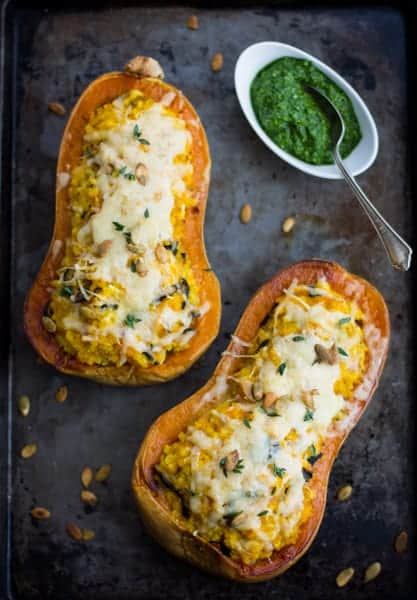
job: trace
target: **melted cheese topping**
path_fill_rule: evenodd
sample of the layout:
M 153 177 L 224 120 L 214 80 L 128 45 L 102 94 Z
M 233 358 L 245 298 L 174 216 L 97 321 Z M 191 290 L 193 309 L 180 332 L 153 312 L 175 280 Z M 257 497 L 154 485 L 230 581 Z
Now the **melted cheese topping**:
M 50 316 L 56 323 L 58 340 L 65 350 L 88 364 L 123 364 L 126 360 L 144 366 L 164 362 L 168 352 L 184 349 L 195 333 L 196 321 L 209 306 L 199 307 L 199 295 L 190 264 L 181 242 L 186 208 L 194 203 L 190 188 L 193 172 L 190 148 L 192 139 L 184 121 L 161 103 L 155 102 L 135 90 L 101 107 L 94 113 L 86 127 L 84 138 L 84 152 L 79 165 L 72 171 L 69 195 L 72 212 L 72 238 L 66 242 L 66 250 L 50 306 Z
M 294 284 L 278 302 L 266 324 L 260 330 L 254 343 L 248 348 L 243 367 L 230 378 L 227 386 L 221 385 L 220 403 L 181 433 L 178 441 L 165 447 L 157 470 L 167 487 L 164 492 L 176 518 L 184 521 L 190 530 L 210 541 L 223 543 L 234 558 L 250 564 L 295 541 L 301 524 L 310 515 L 313 490 L 308 483 L 313 477 L 315 463 L 322 457 L 321 450 L 324 440 L 336 423 L 346 418 L 355 405 L 350 403 L 355 387 L 361 382 L 366 366 L 368 352 L 362 325 L 363 316 L 358 307 L 330 289 L 324 280 L 314 288 Z

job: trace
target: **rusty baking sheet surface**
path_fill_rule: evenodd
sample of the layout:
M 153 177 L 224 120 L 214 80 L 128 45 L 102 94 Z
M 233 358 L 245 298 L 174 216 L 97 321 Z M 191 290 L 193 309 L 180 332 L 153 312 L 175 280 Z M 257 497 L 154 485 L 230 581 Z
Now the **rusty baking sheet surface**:
M 368 104 L 377 122 L 381 145 L 375 165 L 359 180 L 386 217 L 409 241 L 413 233 L 407 95 L 406 47 L 411 54 L 413 40 L 402 12 L 388 8 L 313 8 L 299 7 L 202 9 L 172 6 L 137 6 L 61 12 L 13 8 L 6 34 L 13 39 L 6 52 L 7 66 L 14 65 L 3 113 L 5 127 L 11 135 L 3 162 L 4 192 L 11 219 L 3 240 L 6 259 L 8 239 L 11 243 L 12 273 L 10 390 L 2 389 L 3 444 L 12 433 L 10 472 L 10 553 L 4 553 L 4 566 L 15 598 L 103 598 L 247 600 L 261 597 L 287 599 L 408 599 L 413 583 L 412 551 L 401 557 L 393 551 L 393 538 L 401 530 L 414 531 L 412 463 L 414 404 L 410 375 L 413 363 L 411 319 L 412 275 L 392 272 L 374 232 L 343 182 L 313 179 L 283 163 L 263 145 L 248 126 L 240 110 L 233 88 L 233 67 L 240 52 L 249 44 L 268 39 L 297 45 L 331 65 L 353 84 Z M 209 377 L 251 294 L 275 271 L 299 259 L 317 257 L 333 259 L 369 280 L 382 291 L 390 308 L 393 330 L 391 352 L 379 389 L 369 409 L 341 451 L 331 475 L 327 509 L 320 532 L 307 555 L 279 579 L 251 587 L 213 579 L 171 557 L 148 537 L 138 519 L 129 484 L 134 455 L 149 425 L 161 413 L 200 387 Z M 48 101 L 59 101 L 70 109 L 85 86 L 100 73 L 117 69 L 138 52 L 160 60 L 168 80 L 181 89 L 195 105 L 207 130 L 214 162 L 205 231 L 208 255 L 223 287 L 223 314 L 221 332 L 216 342 L 194 368 L 176 381 L 149 389 L 113 389 L 61 375 L 39 362 L 22 331 L 23 299 L 46 251 L 53 222 L 56 157 L 65 120 L 47 111 Z M 84 510 L 80 501 L 80 472 L 84 465 L 98 466 L 110 462 L 114 468 L 107 483 L 95 485 L 100 501 L 95 510 Z M 75 543 L 64 531 L 68 520 L 96 531 L 96 539 L 88 544 Z M 344 590 L 335 589 L 335 574 L 348 565 L 356 568 L 356 576 Z M 384 565 L 379 579 L 364 586 L 362 580 L 365 567 L 377 559 Z M 53 514 L 48 522 L 33 523 L 28 513 L 34 505 L 48 506 Z M 32 411 L 27 419 L 17 416 L 16 397 L 27 393 L 32 399 Z M 38 455 L 26 462 L 18 458 L 19 448 L 30 442 L 38 443 Z M 349 502 L 336 502 L 335 491 L 343 483 L 352 483 L 354 491 Z M 253 206 L 253 222 L 242 226 L 238 212 L 245 201 Z M 295 214 L 296 224 L 292 234 L 283 236 L 280 225 L 286 216 Z M 224 69 L 213 74 L 209 62 L 217 51 L 224 54 Z M 70 391 L 66 403 L 58 404 L 53 397 L 57 388 L 65 383 Z M 201 29 L 192 32 L 185 25 L 190 14 L 198 14 Z M 415 58 L 408 54 L 410 71 Z

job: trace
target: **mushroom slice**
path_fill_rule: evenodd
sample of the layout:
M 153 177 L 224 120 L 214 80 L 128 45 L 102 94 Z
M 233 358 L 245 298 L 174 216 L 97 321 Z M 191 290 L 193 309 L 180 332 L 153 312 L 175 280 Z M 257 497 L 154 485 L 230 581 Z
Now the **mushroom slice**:
M 320 344 L 315 344 L 314 348 L 316 355 L 318 361 L 326 363 L 330 365 L 336 364 L 338 359 L 338 354 L 337 349 L 334 343 L 330 348 L 326 348 L 326 347 Z
M 97 248 L 97 253 L 99 257 L 103 257 L 107 254 L 111 247 L 113 242 L 111 239 L 106 239 L 99 244 Z

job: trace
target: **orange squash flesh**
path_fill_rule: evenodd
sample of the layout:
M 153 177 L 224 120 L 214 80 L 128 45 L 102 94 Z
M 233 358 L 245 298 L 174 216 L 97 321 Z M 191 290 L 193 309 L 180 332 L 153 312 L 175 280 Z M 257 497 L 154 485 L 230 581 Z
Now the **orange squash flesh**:
M 218 333 L 221 311 L 220 288 L 217 278 L 211 270 L 205 251 L 203 230 L 210 175 L 211 160 L 205 131 L 194 108 L 178 89 L 154 77 L 140 77 L 128 72 L 112 72 L 99 77 L 88 86 L 73 109 L 63 135 L 58 159 L 55 218 L 54 231 L 47 255 L 27 297 L 24 310 L 24 327 L 31 343 L 44 360 L 62 372 L 87 378 L 103 383 L 119 385 L 141 385 L 163 382 L 178 376 L 188 369 L 206 350 Z M 200 301 L 202 306 L 207 301 L 210 305 L 210 310 L 198 320 L 196 333 L 186 349 L 169 354 L 163 364 L 144 368 L 127 363 L 122 366 L 92 366 L 84 364 L 64 351 L 58 343 L 54 335 L 44 329 L 42 322 L 50 297 L 51 282 L 56 278 L 56 270 L 60 265 L 64 252 L 64 241 L 71 236 L 71 213 L 69 207 L 68 186 L 61 186 L 61 173 L 70 173 L 79 162 L 82 151 L 84 129 L 93 112 L 99 107 L 134 89 L 138 90 L 157 102 L 169 93 L 173 98 L 169 107 L 185 122 L 192 139 L 191 148 L 193 167 L 192 192 L 197 201 L 196 205 L 186 211 L 183 245 L 190 259 L 196 283 L 200 290 Z
M 246 349 L 239 341 L 249 342 L 254 339 L 263 320 L 270 313 L 278 299 L 294 280 L 312 286 L 323 276 L 334 290 L 358 304 L 365 316 L 364 327 L 371 326 L 379 330 L 379 336 L 368 335 L 369 363 L 362 383 L 355 391 L 351 404 L 352 416 L 347 427 L 341 431 L 334 430 L 321 447 L 322 459 L 314 465 L 313 477 L 309 483 L 315 494 L 311 516 L 301 524 L 296 542 L 251 565 L 246 565 L 223 554 L 219 546 L 192 534 L 173 518 L 163 499 L 163 494 L 154 477 L 154 467 L 158 463 L 164 446 L 175 441 L 182 430 L 219 402 L 216 392 L 216 381 L 236 371 L 242 359 L 224 355 L 207 384 L 190 397 L 159 417 L 146 434 L 134 464 L 132 479 L 133 491 L 144 523 L 148 530 L 168 551 L 213 574 L 240 581 L 253 582 L 269 579 L 283 573 L 304 554 L 312 543 L 321 523 L 325 507 L 328 481 L 332 465 L 344 441 L 366 408 L 377 386 L 387 355 L 390 332 L 389 316 L 384 300 L 378 291 L 366 281 L 349 273 L 336 263 L 318 260 L 311 260 L 297 263 L 278 273 L 255 294 L 243 314 L 227 350 L 235 354 L 244 354 Z

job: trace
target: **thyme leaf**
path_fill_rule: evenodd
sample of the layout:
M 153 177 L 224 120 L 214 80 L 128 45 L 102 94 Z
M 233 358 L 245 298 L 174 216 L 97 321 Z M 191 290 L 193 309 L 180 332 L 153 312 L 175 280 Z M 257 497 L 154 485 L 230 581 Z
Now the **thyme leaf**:
M 239 459 L 236 465 L 233 469 L 233 472 L 236 473 L 241 473 L 244 468 L 244 463 L 243 459 Z
M 134 174 L 130 172 L 127 171 L 127 167 L 128 166 L 124 165 L 117 171 L 117 175 L 121 175 L 125 178 L 129 180 L 135 180 L 136 178 Z
M 226 457 L 223 457 L 219 462 L 219 466 L 222 470 L 225 477 L 227 478 L 228 476 L 226 468 Z
M 126 231 L 122 233 L 125 238 L 127 243 L 130 244 L 132 243 L 132 235 L 130 231 Z
M 280 364 L 277 370 L 277 374 L 278 373 L 282 376 L 284 373 L 286 368 L 286 364 L 285 362 Z
M 133 137 L 142 144 L 149 145 L 150 145 L 149 141 L 142 137 L 142 135 L 139 127 L 136 123 L 133 129 Z
M 277 477 L 282 478 L 286 472 L 286 469 L 282 467 L 278 467 L 274 462 L 272 470 L 273 474 Z
M 131 314 L 128 314 L 125 319 L 124 318 L 123 324 L 128 327 L 134 329 L 136 323 L 140 322 L 142 320 L 141 319 Z
M 351 321 L 351 317 L 349 316 L 347 317 L 342 318 L 338 321 L 338 325 L 340 326 L 344 326 L 342 325 L 349 323 Z
M 264 407 L 260 406 L 259 409 L 259 410 L 265 414 L 270 417 L 277 417 L 281 416 L 280 414 L 275 411 L 272 411 L 268 412 Z
M 308 408 L 307 407 L 304 417 L 303 421 L 310 421 L 314 419 L 314 414 L 312 410 Z
M 69 298 L 73 293 L 73 289 L 71 287 L 67 286 L 63 286 L 60 290 L 60 296 Z

